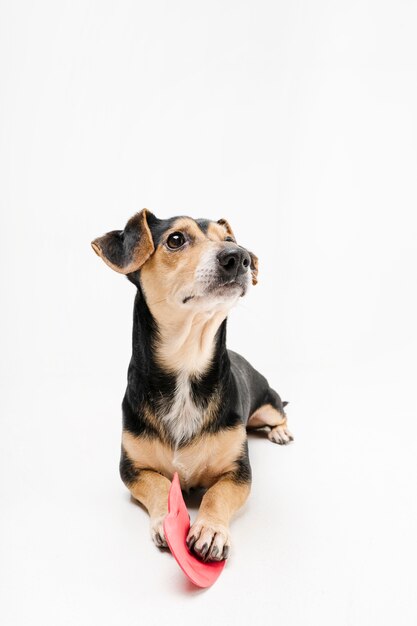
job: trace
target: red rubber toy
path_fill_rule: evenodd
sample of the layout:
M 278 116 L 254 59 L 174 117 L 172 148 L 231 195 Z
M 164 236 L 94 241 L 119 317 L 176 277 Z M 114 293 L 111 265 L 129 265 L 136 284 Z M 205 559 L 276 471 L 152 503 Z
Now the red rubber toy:
M 168 498 L 168 514 L 164 521 L 164 529 L 167 542 L 171 552 L 182 570 L 192 583 L 199 587 L 204 588 L 210 587 L 217 579 L 225 566 L 226 560 L 205 562 L 200 560 L 190 552 L 186 544 L 186 539 L 190 526 L 190 519 L 182 494 L 178 474 L 175 472 L 172 482 Z

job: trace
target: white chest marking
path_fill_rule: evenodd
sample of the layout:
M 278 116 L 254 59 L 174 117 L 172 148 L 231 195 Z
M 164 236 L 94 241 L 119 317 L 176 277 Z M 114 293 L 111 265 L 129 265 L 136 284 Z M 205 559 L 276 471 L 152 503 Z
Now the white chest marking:
M 178 444 L 183 440 L 189 439 L 198 431 L 202 424 L 203 418 L 203 411 L 195 405 L 192 396 L 189 378 L 186 372 L 183 372 L 178 375 L 176 388 L 173 402 L 168 412 L 164 412 L 163 406 L 160 409 L 160 416 L 165 426 L 168 430 L 175 443 Z

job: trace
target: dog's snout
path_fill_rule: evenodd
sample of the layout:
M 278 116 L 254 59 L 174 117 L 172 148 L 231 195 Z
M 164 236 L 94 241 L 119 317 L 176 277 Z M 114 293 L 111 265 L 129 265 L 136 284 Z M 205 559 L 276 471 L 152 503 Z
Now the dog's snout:
M 238 275 L 246 272 L 250 264 L 250 257 L 248 252 L 241 248 L 228 248 L 221 251 L 217 256 L 222 272 L 229 277 Z

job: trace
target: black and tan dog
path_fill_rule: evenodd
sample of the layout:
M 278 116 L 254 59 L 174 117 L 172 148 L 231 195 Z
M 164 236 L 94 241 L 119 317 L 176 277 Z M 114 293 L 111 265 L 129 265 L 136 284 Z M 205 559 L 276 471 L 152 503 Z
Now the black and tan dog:
M 232 516 L 245 501 L 250 491 L 251 471 L 249 462 L 246 428 L 270 427 L 268 437 L 274 443 L 285 444 L 292 440 L 280 396 L 268 385 L 267 380 L 239 355 L 226 349 L 226 319 L 229 311 L 246 292 L 250 283 L 256 284 L 258 264 L 256 256 L 237 244 L 227 220 L 213 221 L 180 217 L 161 220 L 145 209 L 129 219 L 124 230 L 112 231 L 92 242 L 93 249 L 112 269 L 126 275 L 137 288 L 134 310 L 132 356 L 128 372 L 128 383 L 123 402 L 123 431 L 120 470 L 122 479 L 134 497 L 146 507 L 150 515 L 152 539 L 158 547 L 166 546 L 163 528 L 171 477 L 177 470 L 183 490 L 198 486 L 206 488 L 195 523 L 190 528 L 187 543 L 197 555 L 206 560 L 219 560 L 227 557 L 230 545 L 229 524 Z

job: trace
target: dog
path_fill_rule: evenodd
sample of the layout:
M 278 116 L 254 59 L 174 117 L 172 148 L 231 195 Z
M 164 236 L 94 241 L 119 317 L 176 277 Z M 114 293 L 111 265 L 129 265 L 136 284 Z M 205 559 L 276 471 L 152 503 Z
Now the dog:
M 230 522 L 233 515 L 245 502 L 250 492 L 251 470 L 248 454 L 247 429 L 269 428 L 268 437 L 273 443 L 286 444 L 293 440 L 280 396 L 244 358 L 226 348 L 226 326 L 228 312 L 257 280 L 258 258 L 238 244 L 227 220 L 212 221 L 181 216 L 160 220 L 145 208 L 130 219 L 123 230 L 112 231 L 92 241 L 93 249 L 111 269 L 127 276 L 137 289 L 134 306 L 132 355 L 128 370 L 127 389 L 122 403 L 123 425 L 120 471 L 121 478 L 131 493 L 149 512 L 152 539 L 159 548 L 167 547 L 163 526 L 172 476 L 178 471 L 182 490 L 198 487 L 206 489 L 195 521 L 190 528 L 187 538 L 188 548 L 205 562 L 228 558 L 230 546 Z

